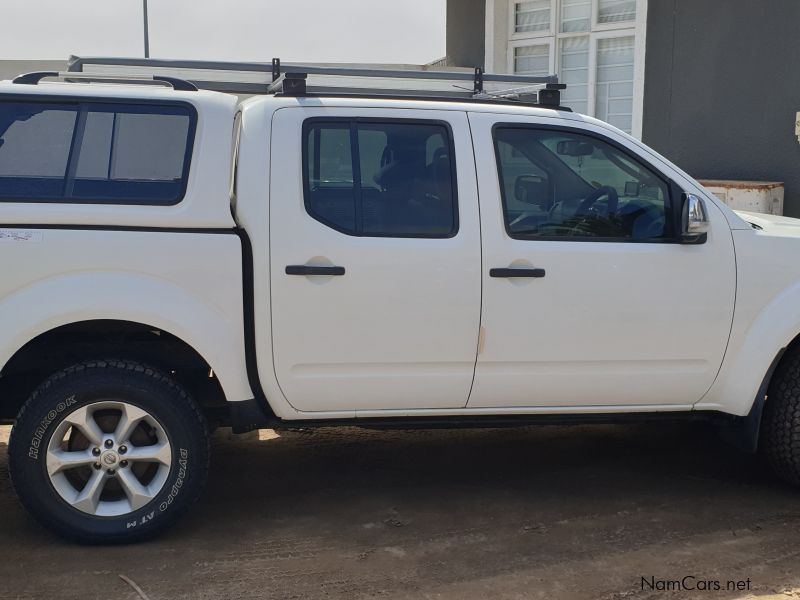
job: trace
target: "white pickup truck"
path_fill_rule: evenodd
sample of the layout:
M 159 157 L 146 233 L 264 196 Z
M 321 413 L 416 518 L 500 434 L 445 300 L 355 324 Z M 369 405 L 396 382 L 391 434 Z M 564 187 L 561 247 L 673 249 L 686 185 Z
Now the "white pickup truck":
M 41 73 L 0 84 L 0 420 L 13 424 L 8 457 L 13 486 L 30 513 L 55 531 L 78 542 L 125 542 L 147 538 L 175 521 L 199 496 L 209 465 L 209 430 L 220 424 L 241 432 L 265 427 L 359 425 L 374 427 L 479 426 L 669 418 L 713 419 L 744 448 L 762 450 L 779 476 L 796 485 L 800 479 L 800 220 L 734 213 L 663 157 L 613 126 L 557 107 L 537 107 L 511 101 L 311 94 L 296 81 L 282 92 L 245 99 L 170 81 L 175 89 L 125 83 L 43 82 Z

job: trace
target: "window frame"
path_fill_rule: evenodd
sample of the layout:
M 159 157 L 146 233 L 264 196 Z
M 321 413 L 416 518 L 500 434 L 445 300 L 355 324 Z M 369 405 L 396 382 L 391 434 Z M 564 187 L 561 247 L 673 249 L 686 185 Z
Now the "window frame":
M 42 105 L 61 105 L 74 106 L 76 118 L 75 126 L 73 130 L 66 170 L 63 180 L 64 190 L 60 196 L 48 198 L 27 197 L 21 198 L 0 197 L 0 203 L 32 204 L 81 205 L 148 206 L 174 206 L 181 203 L 185 198 L 189 182 L 196 138 L 198 118 L 198 112 L 194 105 L 185 101 L 173 100 L 138 99 L 69 95 L 9 94 L 0 94 L 0 106 L 5 103 L 26 103 Z M 82 140 L 86 119 L 89 112 L 125 112 L 118 107 L 134 109 L 128 113 L 145 114 L 166 114 L 157 112 L 159 107 L 170 109 L 182 108 L 187 110 L 189 120 L 180 189 L 175 199 L 167 201 L 158 201 L 151 198 L 131 199 L 112 199 L 75 197 L 67 194 L 70 184 L 70 176 L 74 185 L 74 176 L 81 153 L 75 149 Z M 142 108 L 154 109 L 149 111 Z
M 550 17 L 549 28 L 546 30 L 523 32 L 516 31 L 516 5 L 521 3 L 525 0 L 508 0 L 509 4 L 508 14 L 509 18 L 509 40 L 520 40 L 524 39 L 529 40 L 540 38 L 554 36 L 558 28 L 556 15 L 554 11 L 558 6 L 557 0 L 550 0 Z
M 591 0 L 592 4 L 591 25 L 591 31 L 611 31 L 619 29 L 631 29 L 635 28 L 639 20 L 639 13 L 641 9 L 640 2 L 636 0 L 636 15 L 633 20 L 612 22 L 608 23 L 601 23 L 599 20 L 600 4 L 600 0 Z M 556 1 L 560 3 L 562 0 L 552 0 Z
M 561 73 L 561 41 L 567 38 L 585 36 L 589 38 L 587 114 L 596 117 L 597 51 L 599 39 L 633 36 L 634 40 L 633 87 L 633 96 L 630 134 L 638 139 L 642 137 L 646 40 L 647 30 L 646 26 L 649 0 L 636 0 L 636 15 L 634 20 L 609 23 L 599 23 L 599 0 L 590 0 L 591 8 L 590 29 L 582 32 L 561 32 L 562 0 L 551 0 L 551 32 L 515 32 L 515 8 L 518 0 L 487 0 L 487 34 L 485 60 L 487 70 L 498 69 L 503 70 L 512 75 L 515 71 L 514 48 L 551 43 L 549 54 L 550 73 Z M 495 34 L 493 22 L 494 11 L 500 2 L 500 10 L 506 9 L 507 27 L 505 61 L 501 60 L 503 54 L 495 55 Z
M 492 142 L 495 159 L 496 175 L 503 216 L 503 225 L 506 235 L 512 239 L 533 242 L 540 241 L 544 242 L 617 243 L 648 244 L 682 244 L 679 234 L 680 212 L 680 204 L 678 200 L 683 191 L 675 182 L 649 161 L 612 139 L 599 133 L 577 127 L 531 123 L 497 122 L 492 125 Z M 636 239 L 621 237 L 541 236 L 534 236 L 515 233 L 510 230 L 505 187 L 501 180 L 502 169 L 496 133 L 498 129 L 524 129 L 536 131 L 549 131 L 573 134 L 593 138 L 607 144 L 627 157 L 650 171 L 665 185 L 667 192 L 665 200 L 665 236 L 658 238 Z
M 555 70 L 555 56 L 556 38 L 550 35 L 537 37 L 511 40 L 508 45 L 508 55 L 509 73 L 517 74 L 516 67 L 516 49 L 523 47 L 544 46 L 548 46 L 548 67 L 549 71 L 547 75 L 552 74 Z
M 448 121 L 437 119 L 390 118 L 374 117 L 355 117 L 319 116 L 304 119 L 301 131 L 301 173 L 303 196 L 303 203 L 305 211 L 312 219 L 344 235 L 360 238 L 419 239 L 451 239 L 457 236 L 460 230 L 459 210 L 458 183 L 454 136 L 452 126 Z M 365 233 L 361 231 L 349 231 L 315 214 L 310 207 L 310 178 L 307 170 L 309 155 L 308 133 L 318 123 L 349 124 L 351 144 L 350 148 L 354 182 L 353 180 L 354 201 L 361 203 L 360 154 L 358 140 L 358 123 L 379 124 L 434 125 L 445 128 L 451 164 L 450 174 L 452 194 L 452 204 L 453 222 L 451 230 L 448 234 L 409 234 Z M 360 213 L 359 207 L 356 207 L 356 219 Z M 356 174 L 358 174 L 358 190 L 356 190 Z
M 525 0 L 507 0 L 508 8 L 508 25 L 509 39 L 533 38 L 559 34 L 582 33 L 587 34 L 591 32 L 619 29 L 634 29 L 640 18 L 639 14 L 642 9 L 640 0 L 636 0 L 636 15 L 633 20 L 604 23 L 599 23 L 600 0 L 589 0 L 591 5 L 590 18 L 590 30 L 583 32 L 561 32 L 562 8 L 562 0 L 550 0 L 550 25 L 549 30 L 545 30 L 529 32 L 517 32 L 516 27 L 516 5 Z

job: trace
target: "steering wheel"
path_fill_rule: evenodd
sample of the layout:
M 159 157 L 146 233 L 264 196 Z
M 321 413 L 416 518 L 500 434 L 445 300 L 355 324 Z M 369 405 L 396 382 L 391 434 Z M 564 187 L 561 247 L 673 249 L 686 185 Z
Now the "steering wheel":
M 585 199 L 579 205 L 575 214 L 577 216 L 584 216 L 588 215 L 595 204 L 604 196 L 608 196 L 607 215 L 614 215 L 617 211 L 619 200 L 618 194 L 615 188 L 608 186 L 601 186 L 595 190 Z

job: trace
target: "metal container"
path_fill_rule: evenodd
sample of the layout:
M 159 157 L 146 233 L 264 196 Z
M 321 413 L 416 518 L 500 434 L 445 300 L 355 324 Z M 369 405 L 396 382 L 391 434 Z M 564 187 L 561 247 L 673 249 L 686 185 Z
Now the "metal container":
M 778 182 L 737 181 L 729 180 L 700 180 L 701 184 L 710 192 L 734 210 L 738 210 L 778 215 L 783 215 L 784 205 L 784 183 Z

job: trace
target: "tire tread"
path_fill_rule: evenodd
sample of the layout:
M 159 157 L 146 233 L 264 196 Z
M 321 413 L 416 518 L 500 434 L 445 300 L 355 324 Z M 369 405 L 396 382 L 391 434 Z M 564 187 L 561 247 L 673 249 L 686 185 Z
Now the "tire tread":
M 800 486 L 800 346 L 787 351 L 773 377 L 769 387 L 767 401 L 765 405 L 761 431 L 763 443 L 762 450 L 770 466 L 781 479 L 795 486 Z

